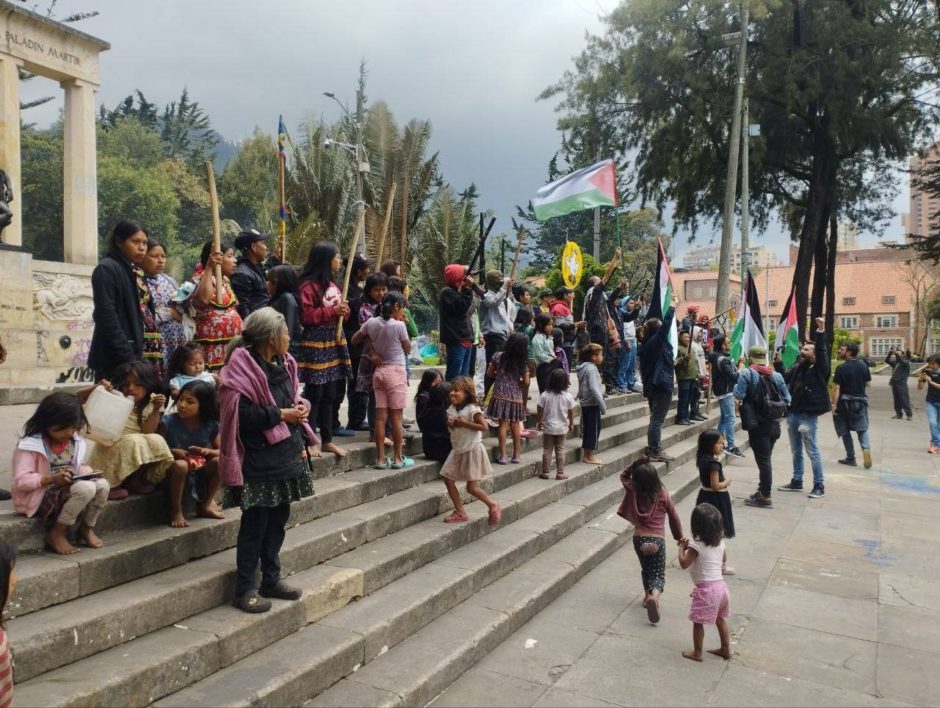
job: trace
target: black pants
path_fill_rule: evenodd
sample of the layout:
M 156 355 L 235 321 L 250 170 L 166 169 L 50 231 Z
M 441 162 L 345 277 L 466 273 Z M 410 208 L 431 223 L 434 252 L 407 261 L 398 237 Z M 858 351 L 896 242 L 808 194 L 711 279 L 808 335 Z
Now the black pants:
M 508 338 L 505 335 L 497 333 L 484 334 L 485 351 L 484 349 L 486 365 L 488 367 L 494 355 L 504 347 Z M 488 391 L 490 387 L 493 383 L 494 379 L 484 375 L 484 391 Z
M 908 382 L 905 380 L 897 382 L 891 382 L 890 385 L 893 397 L 894 407 L 897 415 L 901 416 L 902 412 L 908 417 L 912 417 L 912 411 L 909 393 Z
M 582 448 L 594 451 L 598 450 L 598 443 L 601 426 L 601 416 L 600 407 L 596 405 L 590 405 L 581 407 L 582 439 Z
M 333 405 L 336 398 L 337 382 L 336 380 L 322 384 L 306 384 L 304 390 L 304 397 L 309 400 L 311 407 L 309 418 L 311 424 L 316 424 L 319 429 L 322 444 L 332 443 L 333 417 Z
M 641 567 L 641 574 L 644 590 L 648 592 L 655 590 L 663 591 L 665 583 L 666 553 L 665 539 L 660 537 L 633 535 L 633 545 Z M 647 543 L 654 543 L 657 547 L 657 551 L 649 556 L 641 552 L 641 547 Z
M 237 540 L 236 557 L 237 572 L 235 592 L 236 596 L 241 596 L 255 588 L 255 573 L 260 561 L 262 575 L 261 588 L 271 589 L 279 581 L 281 568 L 279 557 L 279 552 L 285 537 L 285 527 L 290 514 L 290 505 L 285 503 L 272 507 L 254 507 L 242 512 Z
M 748 437 L 759 471 L 759 483 L 758 490 L 763 497 L 770 497 L 773 483 L 772 474 L 772 464 L 771 459 L 775 443 L 780 436 L 780 428 L 778 420 L 761 424 L 757 429 L 748 431 Z
M 366 395 L 356 391 L 356 383 L 361 357 L 351 357 L 352 369 L 352 379 L 347 383 L 348 415 L 348 429 L 354 430 L 362 426 L 366 420 L 368 399 Z
M 703 389 L 702 391 L 701 379 L 695 379 L 693 382 L 691 395 L 690 410 L 690 415 L 701 415 L 700 405 L 702 397 Z
M 672 399 L 672 392 L 651 386 L 648 391 L 644 384 L 644 391 L 647 397 L 650 413 L 650 418 L 647 435 L 648 441 L 648 453 L 661 453 L 661 438 L 662 430 Z

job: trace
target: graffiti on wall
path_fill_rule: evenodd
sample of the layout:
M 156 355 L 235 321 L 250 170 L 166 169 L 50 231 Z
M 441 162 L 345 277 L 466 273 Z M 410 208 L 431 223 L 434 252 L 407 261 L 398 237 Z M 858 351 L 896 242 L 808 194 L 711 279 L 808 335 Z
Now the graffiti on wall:
M 57 375 L 55 383 L 80 383 L 85 382 L 94 383 L 94 371 L 86 366 L 74 366 L 66 370 L 61 372 Z

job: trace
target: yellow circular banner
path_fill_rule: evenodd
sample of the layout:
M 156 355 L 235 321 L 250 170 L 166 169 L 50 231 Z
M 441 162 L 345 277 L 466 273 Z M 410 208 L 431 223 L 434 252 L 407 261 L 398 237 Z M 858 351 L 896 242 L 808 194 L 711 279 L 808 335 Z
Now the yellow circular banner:
M 581 251 L 577 243 L 569 240 L 566 245 L 562 255 L 561 270 L 564 282 L 569 288 L 576 288 L 581 280 L 583 269 L 583 261 Z

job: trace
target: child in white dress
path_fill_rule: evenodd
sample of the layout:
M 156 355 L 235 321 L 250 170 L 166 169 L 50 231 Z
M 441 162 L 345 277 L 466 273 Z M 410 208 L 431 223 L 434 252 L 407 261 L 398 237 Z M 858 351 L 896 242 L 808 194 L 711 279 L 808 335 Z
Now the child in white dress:
M 479 483 L 492 469 L 482 439 L 482 434 L 487 428 L 487 423 L 477 401 L 473 380 L 468 377 L 459 377 L 451 381 L 450 407 L 447 411 L 448 425 L 451 437 L 452 449 L 440 471 L 455 509 L 451 515 L 443 520 L 447 523 L 465 522 L 469 520 L 457 487 L 457 481 L 467 481 L 467 492 L 485 504 L 489 511 L 488 518 L 490 526 L 499 524 L 501 517 L 501 507 L 485 493 Z

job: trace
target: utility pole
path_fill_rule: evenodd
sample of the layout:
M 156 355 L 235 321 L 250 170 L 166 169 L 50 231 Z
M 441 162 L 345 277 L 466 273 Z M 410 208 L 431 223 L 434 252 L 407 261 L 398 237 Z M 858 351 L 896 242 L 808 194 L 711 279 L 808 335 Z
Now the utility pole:
M 741 169 L 742 173 L 741 182 L 741 223 L 740 227 L 741 233 L 741 273 L 742 281 L 748 268 L 749 228 L 749 145 L 750 133 L 748 100 L 746 96 L 743 101 L 741 135 Z
M 722 233 L 720 252 L 715 312 L 724 312 L 728 306 L 728 288 L 730 272 L 730 261 L 740 141 L 741 123 L 745 78 L 748 18 L 748 0 L 740 3 L 741 24 L 739 32 L 724 35 L 723 39 L 728 43 L 736 42 L 738 46 L 737 69 L 738 78 L 736 87 L 731 129 L 729 137 L 729 150 Z

